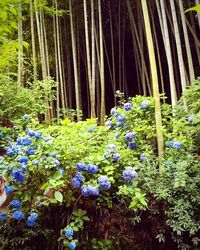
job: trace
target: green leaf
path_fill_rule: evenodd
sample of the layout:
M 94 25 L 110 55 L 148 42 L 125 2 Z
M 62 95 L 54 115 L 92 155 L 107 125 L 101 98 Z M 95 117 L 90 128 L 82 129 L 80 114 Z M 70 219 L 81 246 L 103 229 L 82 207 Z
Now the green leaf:
M 54 195 L 55 199 L 60 202 L 62 203 L 63 199 L 63 196 L 61 192 L 57 191 L 56 191 Z
M 200 12 L 200 4 L 198 5 L 197 5 L 193 7 L 186 10 L 185 12 L 192 11 Z
M 28 49 L 29 48 L 29 44 L 27 42 L 23 41 L 23 43 L 22 43 L 25 48 Z

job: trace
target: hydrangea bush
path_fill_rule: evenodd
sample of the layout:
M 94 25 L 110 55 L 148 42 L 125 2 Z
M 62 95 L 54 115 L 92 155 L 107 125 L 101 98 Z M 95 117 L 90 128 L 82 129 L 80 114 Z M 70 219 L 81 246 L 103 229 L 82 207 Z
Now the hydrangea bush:
M 195 129 L 196 123 L 191 123 L 191 119 L 184 118 L 176 119 L 171 115 L 171 107 L 166 104 L 162 104 L 163 124 L 163 129 L 165 140 L 165 158 L 159 163 L 157 159 L 156 130 L 154 116 L 154 99 L 136 96 L 113 108 L 104 126 L 97 126 L 97 122 L 93 119 L 76 123 L 69 120 L 63 120 L 56 124 L 48 126 L 39 124 L 37 120 L 25 114 L 9 132 L 9 136 L 4 134 L 4 130 L 0 132 L 0 139 L 5 146 L 4 150 L 5 154 L 0 159 L 1 174 L 7 178 L 6 191 L 9 199 L 8 212 L 0 212 L 0 220 L 3 224 L 16 222 L 23 227 L 33 231 L 42 226 L 42 221 L 53 220 L 52 216 L 61 216 L 59 224 L 49 227 L 57 230 L 56 234 L 59 246 L 62 250 L 62 245 L 69 249 L 82 248 L 87 237 L 83 229 L 88 227 L 93 221 L 93 210 L 100 213 L 114 209 L 119 202 L 121 207 L 131 212 L 133 217 L 138 218 L 138 214 L 147 213 L 147 206 L 152 213 L 151 203 L 157 200 L 164 203 L 164 214 L 167 218 L 162 230 L 155 235 L 159 241 L 165 241 L 165 229 L 169 226 L 175 240 L 180 246 L 184 241 L 182 237 L 184 233 L 189 234 L 192 239 L 192 244 L 198 242 L 197 236 L 199 220 L 195 217 L 199 202 L 198 194 L 192 194 L 192 190 L 196 190 L 199 173 L 197 169 L 198 161 L 196 154 L 195 140 L 190 131 L 191 126 Z M 184 218 L 183 212 L 180 207 L 183 203 L 188 217 Z M 188 201 L 189 193 L 193 198 Z M 180 204 L 176 204 L 177 199 Z

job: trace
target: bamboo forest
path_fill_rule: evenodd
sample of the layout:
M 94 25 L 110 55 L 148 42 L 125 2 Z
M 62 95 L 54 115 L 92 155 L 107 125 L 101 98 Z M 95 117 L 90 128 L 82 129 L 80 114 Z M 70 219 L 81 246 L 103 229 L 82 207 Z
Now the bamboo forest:
M 176 250 L 200 250 L 200 43 L 200 0 L 0 0 L 0 250 Z

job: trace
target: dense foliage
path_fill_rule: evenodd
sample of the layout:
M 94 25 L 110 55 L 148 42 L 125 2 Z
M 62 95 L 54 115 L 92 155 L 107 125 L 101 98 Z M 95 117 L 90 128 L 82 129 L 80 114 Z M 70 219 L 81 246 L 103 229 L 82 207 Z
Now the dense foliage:
M 176 248 L 186 249 L 199 246 L 200 205 L 199 182 L 198 134 L 200 122 L 197 106 L 199 100 L 197 100 L 195 109 L 189 109 L 191 113 L 185 113 L 177 110 L 177 116 L 173 117 L 170 105 L 162 104 L 163 129 L 165 138 L 165 159 L 157 161 L 156 130 L 154 116 L 154 98 L 137 96 L 126 101 L 121 100 L 118 106 L 113 108 L 104 126 L 98 126 L 94 119 L 78 122 L 74 122 L 68 119 L 63 120 L 49 126 L 39 123 L 32 115 L 24 115 L 19 119 L 15 120 L 13 128 L 1 130 L 0 139 L 5 148 L 5 154 L 0 159 L 1 173 L 7 178 L 6 191 L 9 199 L 6 209 L 0 213 L 0 219 L 2 223 L 0 230 L 1 234 L 0 244 L 3 249 L 61 249 L 65 246 L 69 249 L 101 249 L 130 249 L 134 247 L 147 247 L 150 243 L 153 248 L 170 246 Z M 188 98 L 192 91 L 191 87 L 185 95 L 189 108 L 192 103 Z M 193 87 L 198 89 L 198 82 Z

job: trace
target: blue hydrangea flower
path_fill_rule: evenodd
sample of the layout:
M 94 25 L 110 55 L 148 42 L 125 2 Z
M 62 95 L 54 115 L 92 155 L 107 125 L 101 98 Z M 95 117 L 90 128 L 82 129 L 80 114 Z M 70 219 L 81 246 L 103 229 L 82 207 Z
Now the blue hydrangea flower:
M 81 182 L 83 179 L 83 175 L 79 172 L 75 175 L 74 179 L 75 178 L 79 181 Z
M 39 140 L 42 136 L 42 132 L 38 131 L 35 133 L 35 138 Z
M 142 153 L 140 156 L 140 160 L 144 161 L 145 159 L 146 161 L 147 157 L 145 153 Z
M 187 119 L 190 124 L 193 124 L 194 118 L 193 120 L 193 116 L 188 116 L 188 118 Z
M 58 152 L 53 152 L 49 154 L 51 157 L 56 158 L 58 154 Z
M 29 120 L 29 115 L 26 114 L 22 116 L 22 119 L 25 120 Z
M 3 166 L 2 165 L 1 170 L 6 171 L 8 170 L 8 166 Z
M 8 217 L 6 212 L 0 212 L 0 221 L 2 222 L 6 222 Z
M 30 155 L 34 155 L 35 153 L 35 147 L 29 147 L 26 151 L 27 154 Z
M 53 140 L 53 137 L 49 136 L 48 138 L 44 138 L 45 143 L 46 142 L 49 142 Z
M 36 224 L 36 220 L 38 216 L 38 214 L 34 212 L 32 213 L 31 213 L 29 217 L 28 217 L 26 222 L 27 226 L 32 227 Z
M 110 152 L 106 152 L 102 155 L 106 158 L 109 158 L 111 154 Z
M 27 164 L 27 163 L 29 159 L 27 156 L 23 156 L 19 158 L 19 162 L 22 163 Z
M 117 161 L 119 160 L 121 156 L 118 154 L 114 154 L 113 157 L 114 160 Z
M 130 103 L 125 103 L 124 106 L 124 110 L 127 111 L 131 110 L 132 108 L 132 104 Z
M 148 109 L 149 107 L 149 101 L 147 100 L 144 101 L 143 100 L 140 106 L 141 109 Z
M 89 173 L 94 174 L 98 172 L 98 166 L 92 164 L 88 164 L 88 167 L 87 168 Z
M 93 133 L 94 132 L 94 128 L 88 128 L 88 133 Z
M 129 142 L 128 144 L 129 148 L 133 150 L 136 149 L 137 145 L 137 144 L 134 140 L 133 142 Z
M 3 133 L 1 131 L 0 133 L 0 139 L 4 138 L 3 137 Z
M 60 169 L 58 170 L 62 173 L 60 174 L 63 174 L 65 173 L 64 169 Z
M 116 125 L 117 127 L 118 128 L 122 126 L 123 125 L 121 121 L 120 123 L 119 120 Z
M 35 131 L 31 130 L 28 131 L 28 136 L 33 137 L 35 137 L 36 133 L 35 135 Z
M 173 166 L 173 163 L 168 161 L 166 161 L 165 164 L 165 166 L 169 167 Z
M 117 117 L 119 114 L 116 108 L 112 108 L 110 112 L 112 116 Z
M 76 247 L 76 243 L 74 242 L 70 242 L 69 245 L 70 250 L 74 250 Z
M 123 115 L 119 115 L 118 118 L 118 122 L 121 122 L 125 120 L 125 116 Z
M 77 166 L 78 171 L 82 171 L 86 170 L 86 165 L 83 163 L 77 163 L 76 168 Z
M 73 188 L 78 188 L 79 187 L 81 183 L 78 179 L 74 177 L 71 181 L 71 186 L 72 184 Z
M 111 185 L 111 184 L 107 176 L 100 176 L 98 179 L 98 183 L 101 189 L 106 190 L 110 189 Z
M 65 237 L 70 238 L 68 237 L 73 237 L 74 232 L 72 228 L 67 228 L 65 231 Z
M 18 181 L 23 182 L 25 178 L 25 177 L 21 172 L 21 170 L 17 169 L 15 170 L 13 170 L 12 173 L 15 181 Z
M 55 158 L 54 162 L 56 165 L 56 167 L 59 167 L 60 165 L 60 161 L 56 159 Z
M 3 164 L 4 158 L 3 156 L 0 156 L 0 164 Z
M 129 141 L 135 138 L 136 136 L 136 132 L 130 132 L 125 135 L 125 140 L 128 141 Z
M 23 144 L 21 145 L 28 146 L 32 144 L 32 140 L 28 139 L 30 138 L 25 137 L 24 139 L 23 137 Z
M 129 182 L 135 179 L 135 178 L 137 174 L 134 168 L 130 167 L 127 167 L 123 172 L 122 176 L 125 182 Z
M 21 206 L 21 204 L 19 200 L 12 200 L 10 204 L 11 204 L 12 207 L 16 208 L 20 208 Z
M 178 142 L 174 142 L 173 147 L 174 148 L 176 148 L 179 152 L 181 149 L 181 143 L 177 141 Z
M 173 147 L 174 143 L 173 141 L 168 141 L 167 144 L 168 147 Z
M 18 126 L 14 125 L 13 128 L 15 131 L 18 130 Z
M 109 121 L 109 120 L 105 122 L 105 126 L 110 127 L 112 126 L 112 121 Z
M 33 163 L 34 166 L 38 166 L 39 165 L 39 161 L 38 160 L 34 160 Z
M 116 150 L 116 145 L 112 144 L 110 144 L 106 147 L 112 152 Z
M 6 139 L 5 137 L 6 141 L 12 141 L 12 138 L 10 137 L 6 137 Z
M 89 196 L 90 194 L 88 187 L 89 186 L 83 185 L 81 188 L 81 192 L 83 196 Z
M 12 213 L 12 217 L 16 220 L 20 220 L 24 219 L 24 213 L 22 211 L 16 210 Z
M 88 190 L 90 195 L 98 196 L 100 191 L 99 191 L 98 187 L 93 187 L 95 186 L 88 185 Z
M 115 139 L 118 139 L 120 136 L 120 134 L 115 134 Z
M 21 164 L 21 168 L 22 172 L 25 172 L 27 169 L 27 165 L 25 164 Z
M 7 195 L 11 194 L 13 191 L 13 190 L 12 186 L 5 186 L 5 191 Z

